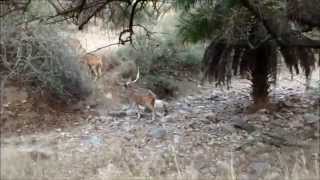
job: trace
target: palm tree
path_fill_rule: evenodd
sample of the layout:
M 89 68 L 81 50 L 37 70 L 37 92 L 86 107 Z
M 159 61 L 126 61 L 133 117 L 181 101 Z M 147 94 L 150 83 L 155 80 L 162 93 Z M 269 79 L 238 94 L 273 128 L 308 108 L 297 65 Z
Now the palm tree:
M 268 95 L 270 84 L 275 83 L 278 69 L 277 66 L 282 58 L 289 69 L 291 73 L 300 73 L 302 68 L 307 79 L 309 79 L 310 75 L 316 64 L 315 49 L 320 49 L 320 41 L 309 38 L 304 34 L 313 31 L 319 31 L 320 25 L 320 7 L 316 1 L 318 0 L 306 0 L 302 2 L 295 0 L 264 0 L 260 1 L 244 0 L 225 0 L 209 1 L 187 0 L 177 0 L 177 6 L 185 10 L 181 19 L 180 30 L 180 34 L 184 40 L 194 42 L 201 40 L 211 40 L 210 44 L 206 49 L 203 59 L 202 69 L 204 72 L 204 76 L 203 80 L 215 81 L 217 85 L 230 85 L 232 75 L 251 73 L 253 105 L 257 109 L 264 107 L 268 104 L 269 100 Z

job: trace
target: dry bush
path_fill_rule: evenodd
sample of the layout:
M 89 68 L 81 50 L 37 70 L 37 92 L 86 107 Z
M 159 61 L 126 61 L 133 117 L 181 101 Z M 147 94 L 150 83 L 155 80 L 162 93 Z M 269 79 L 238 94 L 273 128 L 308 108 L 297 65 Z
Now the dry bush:
M 110 53 L 111 54 L 108 54 L 102 55 L 102 59 L 104 64 L 104 69 L 105 71 L 109 71 L 120 65 L 121 65 L 121 61 L 114 56 L 114 55 Z
M 123 62 L 120 70 L 120 77 L 124 79 L 132 80 L 136 77 L 137 71 L 137 67 L 135 63 L 131 61 L 126 61 L 128 62 Z
M 165 35 L 154 36 L 152 40 L 144 35 L 137 35 L 137 36 L 132 46 L 127 46 L 120 49 L 116 52 L 119 58 L 129 62 L 135 62 L 139 68 L 141 73 L 141 77 L 146 81 L 145 86 L 153 91 L 162 98 L 167 98 L 174 97 L 178 90 L 177 83 L 180 74 L 187 74 L 194 77 L 198 75 L 200 68 L 200 64 L 202 56 L 202 47 L 198 45 L 186 47 L 179 43 L 174 35 L 163 36 Z
M 38 94 L 40 92 L 44 95 L 57 102 L 67 104 L 75 102 L 88 96 L 92 90 L 87 76 L 81 72 L 80 66 L 78 62 L 79 57 L 76 51 L 68 45 L 67 39 L 63 38 L 58 34 L 58 30 L 53 27 L 46 27 L 38 25 L 37 27 L 29 26 L 29 28 L 22 28 L 10 24 L 10 19 L 1 19 L 2 21 L 0 33 L 1 38 L 0 41 L 0 71 L 2 75 L 8 75 L 9 79 L 16 80 L 30 85 Z

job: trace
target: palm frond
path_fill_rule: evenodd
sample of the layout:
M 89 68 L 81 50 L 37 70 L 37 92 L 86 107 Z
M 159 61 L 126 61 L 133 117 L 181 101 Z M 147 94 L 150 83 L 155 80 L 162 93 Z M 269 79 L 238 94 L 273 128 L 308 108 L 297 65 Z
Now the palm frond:
M 214 7 L 208 6 L 194 8 L 192 11 L 181 13 L 179 21 L 179 25 L 177 26 L 179 35 L 183 41 L 188 41 L 193 43 L 201 40 L 214 39 L 218 38 L 223 39 L 232 43 L 236 43 L 240 41 L 247 41 L 249 32 L 252 25 L 256 23 L 256 19 L 245 9 L 232 1 L 233 3 L 230 2 L 229 4 L 222 0 L 221 3 L 217 3 Z
M 183 41 L 187 41 L 195 43 L 197 41 L 210 38 L 211 34 L 215 31 L 214 25 L 218 27 L 219 22 L 214 20 L 210 16 L 210 9 L 201 9 L 194 13 L 189 13 L 181 16 L 179 20 L 179 25 L 177 25 L 178 31 L 179 36 L 181 37 Z
M 308 79 L 312 71 L 315 67 L 316 60 L 314 55 L 312 51 L 312 49 L 303 48 L 299 48 L 298 50 L 297 48 L 297 54 L 299 58 L 300 62 L 299 60 L 300 65 L 304 71 L 306 78 Z
M 218 65 L 222 56 L 224 49 L 227 47 L 226 44 L 218 42 L 213 41 L 207 48 L 205 52 L 203 57 L 201 69 L 204 73 L 204 75 L 202 81 L 203 83 L 206 79 L 207 80 L 210 82 L 212 82 L 214 80 L 220 78 L 218 77 L 219 72 Z
M 281 53 L 284 59 L 284 61 L 288 68 L 291 74 L 293 74 L 293 69 L 295 70 L 296 74 L 299 74 L 299 69 L 298 64 L 299 60 L 297 55 L 296 54 L 296 49 L 292 48 L 285 47 L 281 47 L 280 50 Z

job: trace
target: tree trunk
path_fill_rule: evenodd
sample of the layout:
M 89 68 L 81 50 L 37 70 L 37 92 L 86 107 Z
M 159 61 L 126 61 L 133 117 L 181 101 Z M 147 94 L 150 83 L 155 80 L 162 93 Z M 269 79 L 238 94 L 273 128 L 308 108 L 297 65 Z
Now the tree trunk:
M 269 67 L 270 63 L 269 62 L 269 57 L 271 53 L 272 55 L 272 50 L 270 46 L 268 45 L 262 45 L 262 46 L 252 52 L 255 59 L 254 65 L 252 68 L 252 95 L 254 102 L 254 108 L 260 109 L 261 108 L 265 107 L 269 102 L 269 96 L 268 98 L 270 84 L 269 81 L 268 77 L 269 71 Z

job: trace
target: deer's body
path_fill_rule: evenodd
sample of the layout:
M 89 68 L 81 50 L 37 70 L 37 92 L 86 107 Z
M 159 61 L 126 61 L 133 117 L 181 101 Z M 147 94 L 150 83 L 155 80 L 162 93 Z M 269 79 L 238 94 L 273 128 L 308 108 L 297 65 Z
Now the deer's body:
M 95 75 L 95 80 L 96 80 L 101 77 L 102 73 L 102 71 L 103 63 L 102 58 L 99 57 L 92 54 L 86 54 L 83 58 L 81 62 L 87 65 L 93 75 L 94 77 Z
M 137 81 L 139 77 L 139 69 L 138 72 L 136 80 L 135 80 L 131 82 L 127 82 L 125 85 L 125 87 L 127 91 L 129 101 L 135 105 L 138 111 L 137 113 L 138 115 L 138 119 L 140 119 L 141 115 L 139 111 L 140 111 L 139 106 L 143 106 L 149 109 L 152 113 L 152 120 L 154 120 L 156 115 L 155 108 L 156 95 L 150 90 L 144 89 L 131 84 Z

